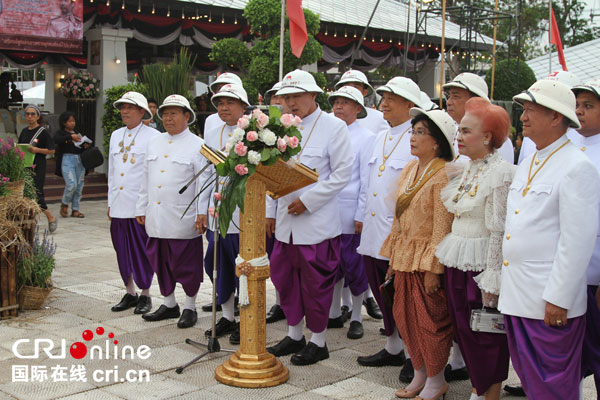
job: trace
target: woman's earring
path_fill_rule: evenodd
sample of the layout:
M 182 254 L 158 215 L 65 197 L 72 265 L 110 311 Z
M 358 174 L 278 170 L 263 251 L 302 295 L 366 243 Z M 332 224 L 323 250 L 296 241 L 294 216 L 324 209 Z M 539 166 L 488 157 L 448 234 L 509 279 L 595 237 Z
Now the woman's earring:
M 483 144 L 487 146 L 488 144 L 489 146 L 489 141 L 488 140 L 484 140 Z

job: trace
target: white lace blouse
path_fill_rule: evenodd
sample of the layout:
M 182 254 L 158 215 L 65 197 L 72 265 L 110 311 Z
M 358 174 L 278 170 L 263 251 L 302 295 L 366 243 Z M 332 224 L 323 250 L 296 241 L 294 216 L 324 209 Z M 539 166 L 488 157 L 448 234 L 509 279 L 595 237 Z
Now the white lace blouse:
M 471 161 L 464 167 L 464 171 L 452 179 L 440 194 L 447 210 L 455 215 L 451 231 L 437 247 L 435 254 L 443 265 L 463 271 L 482 272 L 475 279 L 481 289 L 490 294 L 499 294 L 501 281 L 502 257 L 502 245 L 505 223 L 507 197 L 516 167 L 503 160 L 499 152 L 495 151 L 481 160 Z

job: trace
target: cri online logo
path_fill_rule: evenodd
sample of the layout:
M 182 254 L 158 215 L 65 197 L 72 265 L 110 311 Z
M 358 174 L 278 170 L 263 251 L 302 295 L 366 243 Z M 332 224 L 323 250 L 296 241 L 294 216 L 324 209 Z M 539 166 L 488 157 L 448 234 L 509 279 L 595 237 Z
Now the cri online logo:
M 96 345 L 90 346 L 89 353 L 90 360 L 97 359 L 101 360 L 116 359 L 147 359 L 151 356 L 150 348 L 143 344 L 136 349 L 128 345 L 118 348 L 119 341 L 114 338 L 114 333 L 110 332 L 105 340 L 104 346 Z M 31 339 L 20 339 L 15 342 L 12 347 L 13 354 L 18 358 L 25 359 L 32 359 L 39 358 L 40 350 L 44 353 L 51 359 L 66 359 L 66 340 L 61 338 L 58 355 L 51 352 L 57 348 L 53 340 L 45 338 L 38 338 L 33 340 L 34 348 L 33 354 L 29 355 L 20 354 L 19 345 L 26 343 L 30 343 Z M 88 347 L 85 343 L 77 341 L 70 345 L 69 352 L 74 359 L 83 359 L 88 353 Z M 94 338 L 94 333 L 90 330 L 83 330 L 82 337 L 84 341 L 89 342 Z M 96 327 L 96 333 L 100 339 L 105 332 L 104 327 Z

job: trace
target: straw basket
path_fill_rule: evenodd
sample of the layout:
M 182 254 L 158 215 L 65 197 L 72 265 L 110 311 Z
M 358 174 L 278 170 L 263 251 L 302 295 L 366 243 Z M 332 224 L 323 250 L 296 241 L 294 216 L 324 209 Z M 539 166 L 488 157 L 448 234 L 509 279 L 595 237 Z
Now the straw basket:
M 18 293 L 18 302 L 20 310 L 37 310 L 41 309 L 45 301 L 52 289 L 52 287 L 44 288 L 29 286 L 23 286 Z
M 13 201 L 17 200 L 23 197 L 25 183 L 24 179 L 16 182 L 10 182 L 6 183 L 6 187 L 9 191 L 8 195 L 3 198 L 3 201 L 7 203 Z

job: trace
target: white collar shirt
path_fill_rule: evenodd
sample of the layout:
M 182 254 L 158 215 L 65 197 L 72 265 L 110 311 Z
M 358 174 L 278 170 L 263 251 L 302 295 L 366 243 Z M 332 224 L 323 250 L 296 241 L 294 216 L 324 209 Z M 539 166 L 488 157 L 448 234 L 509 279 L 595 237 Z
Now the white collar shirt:
M 398 189 L 398 178 L 406 164 L 415 158 L 410 152 L 410 137 L 412 132 L 411 119 L 395 127 L 388 128 L 389 134 L 381 134 L 376 137 L 368 163 L 369 168 L 367 196 L 360 245 L 357 250 L 360 254 L 383 260 L 388 260 L 379 254 L 382 244 L 390 233 L 394 216 L 394 212 Z M 388 157 L 384 165 L 384 154 Z M 380 168 L 383 164 L 385 168 L 382 172 Z M 397 143 L 396 149 L 392 152 L 392 150 Z
M 224 122 L 219 116 L 218 113 L 213 113 L 206 118 L 204 128 L 203 136 L 206 137 L 206 133 L 213 130 L 218 128 L 219 130 L 223 126 Z
M 508 195 L 505 234 L 503 242 L 503 266 L 499 305 L 500 311 L 505 314 L 540 320 L 544 319 L 546 301 L 567 310 L 567 318 L 582 316 L 587 309 L 586 271 L 595 246 L 598 227 L 598 213 L 600 177 L 594 165 L 574 144 L 568 143 L 549 158 L 551 153 L 567 142 L 568 136 L 564 135 L 553 143 L 538 152 L 536 158 L 541 162 L 532 165 L 532 173 L 539 171 L 529 185 L 528 193 L 523 197 L 523 190 L 527 187 L 531 160 L 527 159 L 518 167 Z M 549 161 L 539 170 L 545 160 Z
M 220 123 L 209 130 L 205 130 L 205 135 L 204 139 L 206 144 L 216 150 L 222 149 L 232 136 L 232 132 L 237 128 L 237 125 L 230 126 L 219 119 Z M 203 199 L 201 214 L 206 214 L 208 207 L 214 206 L 214 202 L 212 194 L 215 192 L 215 183 L 206 190 L 211 194 Z M 235 234 L 239 233 L 239 208 L 236 208 L 227 232 L 229 234 Z M 208 226 L 211 231 L 215 232 L 215 219 L 208 213 Z M 219 191 L 223 190 L 223 185 L 225 181 L 224 177 L 219 177 Z M 210 168 L 212 172 L 216 174 L 216 169 L 214 166 Z
M 318 106 L 313 113 L 305 117 L 299 127 L 302 135 L 301 144 L 302 149 L 299 158 L 299 162 L 312 169 L 316 169 L 319 175 L 317 182 L 280 198 L 276 201 L 267 202 L 268 208 L 276 208 L 276 229 L 275 233 L 277 240 L 289 244 L 291 238 L 296 245 L 313 245 L 338 236 L 342 233 L 341 219 L 338 207 L 337 195 L 348 183 L 352 175 L 352 166 L 354 157 L 346 124 L 339 119 L 322 111 Z M 298 197 L 307 209 L 301 215 L 288 215 L 288 206 Z M 267 215 L 272 215 L 272 211 L 267 210 Z
M 537 151 L 535 143 L 528 137 L 524 137 L 522 141 L 521 149 L 520 150 L 518 160 L 518 164 L 520 164 L 527 158 Z M 579 142 L 581 136 L 574 128 L 568 128 L 566 135 L 571 141 L 575 143 Z
M 156 130 L 141 123 L 131 130 L 126 127 L 115 130 L 111 135 L 110 139 L 108 161 L 108 202 L 110 218 L 135 218 L 137 200 L 143 173 L 143 166 L 148 144 L 152 138 L 162 134 Z M 127 153 L 127 158 L 124 163 L 124 153 Z M 131 147 L 127 152 L 126 147 Z M 123 144 L 122 148 L 119 144 Z
M 207 165 L 208 161 L 200 152 L 204 141 L 187 129 L 178 135 L 171 135 L 165 133 L 152 139 L 149 144 L 144 165 L 144 172 L 136 209 L 136 216 L 145 216 L 145 223 L 146 231 L 149 237 L 169 239 L 192 239 L 199 236 L 198 232 L 194 229 L 197 216 L 199 212 L 199 200 L 195 199 L 202 185 L 208 178 L 211 169 L 209 167 L 180 195 L 179 190 Z
M 359 125 L 360 119 L 348 126 L 349 137 L 354 155 L 354 159 L 352 171 L 352 176 L 349 182 L 338 195 L 339 206 L 342 225 L 342 234 L 355 234 L 355 221 L 362 222 L 364 217 L 364 210 L 366 201 L 368 185 L 369 167 L 368 163 L 372 154 L 373 143 L 376 136 L 375 134 Z

